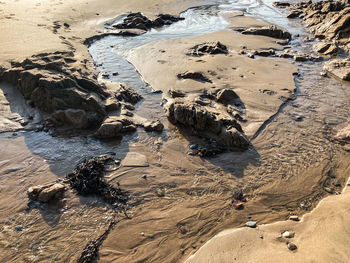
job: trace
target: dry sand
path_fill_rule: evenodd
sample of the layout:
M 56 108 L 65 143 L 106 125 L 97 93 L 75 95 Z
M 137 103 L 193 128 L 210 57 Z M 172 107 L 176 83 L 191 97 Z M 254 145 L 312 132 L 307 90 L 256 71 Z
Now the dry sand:
M 311 213 L 305 214 L 299 222 L 290 220 L 264 225 L 260 225 L 254 229 L 248 227 L 222 231 L 209 241 L 191 257 L 184 262 L 189 263 L 204 263 L 208 262 L 213 263 L 218 262 L 222 263 L 241 262 L 279 262 L 283 263 L 292 262 L 348 262 L 350 257 L 350 252 L 348 246 L 350 239 L 349 235 L 350 211 L 349 207 L 350 203 L 350 190 L 347 186 L 341 195 L 330 196 L 322 200 L 316 208 Z M 296 235 L 292 238 L 285 238 L 281 240 L 280 238 L 285 231 L 294 232 Z M 294 243 L 298 248 L 294 251 L 290 251 L 287 247 L 286 241 Z

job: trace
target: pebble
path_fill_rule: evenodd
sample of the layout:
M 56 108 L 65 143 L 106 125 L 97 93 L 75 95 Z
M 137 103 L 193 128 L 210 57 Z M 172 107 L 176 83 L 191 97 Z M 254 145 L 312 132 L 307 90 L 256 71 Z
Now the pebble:
M 193 144 L 188 147 L 192 150 L 197 150 L 199 146 L 197 145 L 199 144 Z
M 253 228 L 255 228 L 257 226 L 257 222 L 255 221 L 248 221 L 248 223 L 247 221 L 245 225 L 248 227 Z
M 145 236 L 145 233 L 143 232 L 140 233 L 141 236 Z
M 288 249 L 292 251 L 297 249 L 297 246 L 293 243 L 288 243 L 287 248 L 288 246 Z
M 24 229 L 22 226 L 18 225 L 16 225 L 15 228 L 16 231 L 23 231 Z
M 295 215 L 293 215 L 289 217 L 290 220 L 295 221 L 299 221 L 299 217 Z
M 144 174 L 140 177 L 143 179 L 147 179 L 147 174 Z
M 186 227 L 184 226 L 180 226 L 179 228 L 179 232 L 182 234 L 186 234 L 188 231 Z
M 165 196 L 165 192 L 161 189 L 159 187 L 156 191 L 156 195 L 159 197 L 164 197 Z
M 244 207 L 243 203 L 239 202 L 235 202 L 234 204 L 234 208 L 237 210 L 241 210 L 245 208 Z
M 295 234 L 294 232 L 284 231 L 286 232 L 283 232 L 282 236 L 286 238 L 293 238 Z

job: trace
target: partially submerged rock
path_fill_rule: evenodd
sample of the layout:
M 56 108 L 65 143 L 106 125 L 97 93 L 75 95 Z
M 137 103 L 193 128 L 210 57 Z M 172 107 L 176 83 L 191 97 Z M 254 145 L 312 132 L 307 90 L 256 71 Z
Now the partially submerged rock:
M 16 62 L 12 63 L 12 67 L 2 72 L 0 79 L 8 82 L 16 86 L 26 100 L 30 101 L 30 104 L 48 114 L 52 114 L 54 124 L 59 125 L 69 125 L 70 127 L 79 128 L 94 127 L 100 124 L 106 115 L 105 104 L 107 99 L 114 96 L 113 92 L 97 82 L 97 75 L 91 74 L 86 65 L 76 60 L 72 52 L 55 52 L 53 53 L 44 53 L 33 56 L 21 62 Z
M 346 59 L 334 59 L 329 61 L 325 63 L 324 68 L 326 71 L 339 78 L 342 80 L 346 81 L 350 81 L 350 59 L 348 58 Z
M 219 143 L 220 143 L 229 149 L 246 149 L 250 143 L 244 134 L 240 125 L 235 119 L 231 118 L 226 119 L 218 117 L 216 113 L 208 108 L 194 103 L 190 103 L 175 101 L 174 102 L 168 103 L 166 107 L 166 113 L 170 122 L 187 128 L 191 128 L 196 131 L 206 134 L 210 137 L 216 137 Z
M 261 35 L 279 39 L 291 39 L 291 34 L 288 32 L 273 25 L 269 26 L 263 27 L 255 27 L 249 28 L 243 31 L 242 34 L 257 35 Z
M 113 138 L 121 137 L 124 133 L 136 131 L 136 125 L 130 118 L 121 116 L 111 116 L 104 120 L 100 127 L 98 129 L 94 134 L 94 137 L 102 139 Z
M 195 56 L 202 56 L 208 54 L 214 55 L 215 54 L 228 54 L 228 50 L 227 47 L 218 41 L 219 42 L 213 43 L 205 43 L 197 45 L 191 48 L 188 54 L 186 55 Z
M 151 29 L 154 28 L 160 27 L 165 25 L 169 25 L 173 23 L 184 19 L 184 18 L 167 14 L 162 14 L 158 15 L 156 19 L 152 21 L 150 19 L 143 15 L 139 12 L 135 13 L 132 13 L 128 14 L 122 22 L 117 24 L 113 25 L 112 26 L 117 29 L 140 29 L 146 31 Z
M 144 126 L 145 131 L 150 132 L 154 131 L 158 132 L 162 132 L 162 131 L 164 127 L 164 126 L 158 119 L 157 121 L 153 121 L 149 123 L 145 123 Z
M 35 200 L 46 203 L 52 201 L 54 201 L 58 199 L 63 196 L 65 190 L 65 186 L 64 185 L 59 183 L 54 183 L 56 184 L 41 185 L 30 187 L 27 192 L 29 199 L 34 200 Z

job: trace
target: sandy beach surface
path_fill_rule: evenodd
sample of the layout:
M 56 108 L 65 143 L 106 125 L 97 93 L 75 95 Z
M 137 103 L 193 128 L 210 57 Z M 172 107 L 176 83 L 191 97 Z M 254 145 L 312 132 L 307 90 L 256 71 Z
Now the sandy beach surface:
M 102 62 L 94 60 L 93 42 L 86 41 L 102 34 L 116 32 L 106 28 L 106 24 L 125 14 L 139 12 L 153 20 L 160 14 L 178 15 L 189 8 L 209 5 L 199 11 L 204 13 L 217 1 L 175 0 L 118 1 L 108 0 L 56 0 L 52 1 L 0 0 L 0 74 L 13 70 L 0 85 L 0 246 L 1 262 L 111 262 L 348 262 L 350 257 L 347 249 L 350 193 L 347 187 L 350 155 L 347 146 L 349 137 L 348 130 L 336 134 L 337 130 L 344 127 L 350 112 L 348 82 L 320 75 L 324 63 L 312 49 L 312 37 L 298 20 L 288 21 L 292 39 L 241 33 L 254 28 L 271 28 L 271 23 L 258 12 L 255 17 L 238 10 L 227 10 L 217 23 L 223 28 L 205 33 L 179 34 L 174 37 L 156 35 L 158 28 L 144 34 L 154 33 L 156 41 L 145 41 L 142 34 L 131 38 L 146 44 L 132 46 L 117 57 L 125 64 L 117 64 L 113 57 L 102 53 L 108 48 L 117 54 L 118 48 L 107 42 L 95 54 Z M 120 112 L 104 113 L 103 120 L 123 117 L 133 131 L 101 141 L 87 128 L 57 134 L 41 126 L 52 111 L 44 111 L 48 106 L 32 107 L 33 97 L 27 101 L 15 86 L 7 81 L 13 76 L 33 66 L 31 72 L 53 76 L 49 81 L 56 81 L 55 76 L 75 78 L 75 83 L 88 78 L 94 90 L 87 93 L 81 88 L 77 94 L 88 101 L 97 101 L 93 107 L 118 107 L 104 98 L 114 91 L 115 82 L 125 82 L 143 96 L 143 100 L 131 103 L 120 100 Z M 131 196 L 128 205 L 120 209 L 113 209 L 102 197 L 78 195 L 64 179 L 83 159 L 112 152 L 118 161 L 117 167 L 106 171 L 105 177 L 109 187 L 124 190 Z M 54 203 L 30 202 L 26 193 L 29 187 L 58 181 L 66 186 L 64 198 Z M 231 147 L 213 156 L 201 156 L 196 149 L 208 141 L 208 135 Z M 192 55 L 198 45 L 217 45 L 218 41 L 227 48 L 219 54 Z M 161 132 L 146 132 L 147 123 L 158 119 L 165 127 Z M 268 3 L 264 7 L 269 6 L 282 22 L 287 14 Z M 114 82 L 118 75 L 129 74 L 121 68 L 129 64 L 133 73 Z M 257 222 L 257 228 L 244 227 L 247 221 Z M 272 30 L 285 34 L 282 24 Z M 298 246 L 294 251 L 288 250 L 288 242 Z M 108 83 L 100 91 L 94 83 Z M 287 231 L 293 234 L 289 239 L 281 236 Z M 94 252 L 82 260 L 83 251 Z M 300 221 L 287 220 L 291 216 L 298 216 Z M 103 76 L 110 68 L 116 74 Z M 61 95 L 69 103 L 69 95 Z M 192 123 L 202 117 L 202 123 Z M 46 63 L 55 67 L 46 69 Z M 91 110 L 90 103 L 84 110 Z

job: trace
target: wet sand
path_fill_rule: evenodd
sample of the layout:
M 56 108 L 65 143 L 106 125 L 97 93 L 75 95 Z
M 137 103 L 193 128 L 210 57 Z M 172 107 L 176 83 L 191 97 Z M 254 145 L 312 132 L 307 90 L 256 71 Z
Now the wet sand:
M 134 50 L 129 58 L 152 88 L 166 92 L 169 88 L 188 89 L 194 93 L 199 90 L 210 88 L 207 84 L 175 79 L 176 74 L 190 69 L 215 71 L 214 84 L 220 86 L 233 84 L 235 90 L 246 106 L 248 122 L 242 125 L 250 138 L 258 131 L 261 124 L 279 112 L 252 142 L 252 146 L 246 152 L 228 153 L 209 159 L 187 155 L 189 144 L 196 142 L 197 138 L 183 134 L 170 123 L 166 123 L 166 131 L 161 135 L 150 135 L 142 130 L 116 141 L 100 142 L 84 137 L 60 138 L 52 139 L 45 133 L 21 132 L 20 118 L 6 124 L 13 112 L 22 112 L 26 107 L 13 108 L 19 102 L 1 94 L 1 117 L 5 116 L 1 135 L 0 174 L 2 185 L 0 210 L 2 226 L 0 235 L 1 253 L 6 262 L 30 261 L 35 262 L 55 261 L 62 262 L 75 262 L 88 241 L 96 238 L 104 232 L 112 218 L 117 217 L 119 221 L 100 248 L 99 262 L 183 262 L 198 250 L 192 262 L 224 262 L 229 256 L 245 262 L 266 257 L 266 252 L 275 252 L 289 260 L 290 255 L 302 258 L 303 254 L 318 260 L 322 252 L 326 263 L 328 258 L 323 247 L 311 249 L 310 245 L 322 243 L 323 225 L 344 210 L 349 199 L 347 193 L 326 199 L 300 223 L 284 222 L 260 227 L 256 230 L 246 229 L 230 231 L 205 243 L 225 229 L 241 226 L 250 219 L 257 220 L 259 225 L 285 219 L 292 214 L 301 215 L 312 210 L 327 193 L 323 187 L 331 187 L 340 193 L 348 178 L 349 154 L 339 145 L 331 143 L 324 134 L 326 125 L 335 126 L 348 118 L 349 106 L 347 102 L 350 95 L 341 83 L 315 75 L 315 67 L 303 68 L 304 80 L 296 80 L 301 96 L 280 109 L 286 99 L 292 98 L 295 87 L 293 73 L 297 67 L 291 61 L 273 58 L 258 58 L 253 60 L 238 54 L 243 45 L 253 49 L 280 48 L 272 38 L 244 35 L 227 30 L 197 37 L 156 42 Z M 141 11 L 150 16 L 163 12 L 176 14 L 190 7 L 205 3 L 196 1 L 146 1 L 141 4 L 137 1 L 92 1 L 54 1 L 28 4 L 22 9 L 23 1 L 2 1 L 0 48 L 5 51 L 0 56 L 0 64 L 7 66 L 9 61 L 22 59 L 41 52 L 61 50 L 73 50 L 78 58 L 93 62 L 83 41 L 87 38 L 101 32 L 103 23 L 107 20 L 129 11 Z M 63 202 L 55 205 L 41 206 L 28 210 L 26 191 L 30 186 L 54 181 L 73 169 L 77 162 L 88 155 L 96 155 L 110 151 L 116 152 L 119 159 L 124 159 L 128 153 L 135 152 L 145 155 L 148 163 L 139 167 L 123 166 L 106 176 L 111 184 L 119 182 L 122 188 L 132 193 L 136 205 L 128 212 L 131 219 L 115 213 L 101 200 L 94 198 L 81 198 L 69 190 Z M 189 59 L 185 52 L 193 45 L 216 40 L 222 41 L 230 50 L 230 56 L 220 55 Z M 295 241 L 299 250 L 291 255 L 285 245 L 274 240 L 283 229 L 296 231 Z M 336 236 L 337 242 L 345 244 L 346 220 L 340 217 L 327 232 L 328 237 Z M 233 210 L 232 202 L 233 189 L 243 189 L 248 201 L 242 211 Z M 233 16 L 229 28 L 255 25 L 263 23 L 253 19 Z M 235 241 L 238 247 L 247 244 L 237 252 L 230 243 Z M 347 255 L 343 254 L 336 259 L 346 262 Z M 165 193 L 164 197 L 156 196 L 159 189 Z M 269 89 L 273 95 L 260 92 Z M 187 233 L 181 233 L 180 227 L 185 227 Z M 327 206 L 334 208 L 336 212 L 331 213 Z M 339 244 L 339 254 L 345 253 Z M 69 24 L 69 29 L 63 26 L 64 21 Z M 320 226 L 315 231 L 313 224 Z M 147 180 L 141 177 L 147 173 Z M 264 239 L 259 237 L 262 230 Z M 305 77 L 313 73 L 312 78 Z

